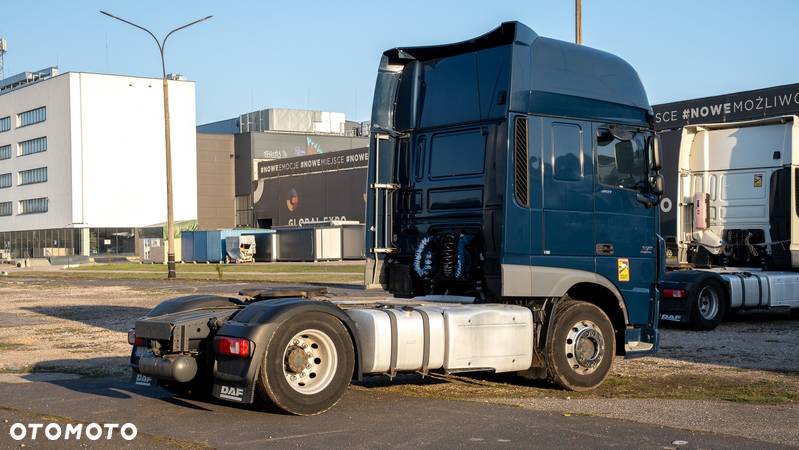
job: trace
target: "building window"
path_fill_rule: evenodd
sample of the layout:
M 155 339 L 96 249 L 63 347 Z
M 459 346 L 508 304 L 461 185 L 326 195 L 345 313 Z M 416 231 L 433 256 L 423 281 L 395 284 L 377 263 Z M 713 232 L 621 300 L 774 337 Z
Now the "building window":
M 12 202 L 8 201 L 10 202 L 1 202 L 0 205 L 0 216 L 11 216 L 12 214 Z
M 29 199 L 23 200 L 19 202 L 19 214 L 21 215 L 25 214 L 46 213 L 48 210 L 48 198 L 37 198 L 33 199 Z
M 11 126 L 11 120 L 10 116 L 5 116 L 7 117 L 0 118 L 0 132 L 5 132 L 10 130 Z
M 47 167 L 38 168 L 22 171 L 20 171 L 19 174 L 18 185 L 25 185 L 29 184 L 42 183 L 48 181 Z
M 22 156 L 47 151 L 47 137 L 40 137 L 32 140 L 24 141 L 19 143 L 19 155 Z
M 18 127 L 23 127 L 34 124 L 42 122 L 46 120 L 46 107 L 43 106 L 35 109 L 31 110 L 18 114 Z
M 0 188 L 8 188 L 12 186 L 12 177 L 10 173 L 5 173 L 7 174 L 0 174 Z
M 10 159 L 11 157 L 11 145 L 7 145 L 3 146 L 0 146 L 0 160 Z

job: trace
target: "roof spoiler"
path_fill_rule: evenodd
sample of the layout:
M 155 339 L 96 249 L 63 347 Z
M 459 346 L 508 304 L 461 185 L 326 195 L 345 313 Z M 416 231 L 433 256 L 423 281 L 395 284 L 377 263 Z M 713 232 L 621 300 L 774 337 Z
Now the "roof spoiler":
M 388 64 L 403 64 L 410 60 L 418 60 L 422 61 L 436 59 L 511 44 L 518 41 L 529 46 L 538 34 L 520 22 L 512 22 L 505 22 L 495 29 L 485 34 L 475 38 L 456 43 L 442 45 L 396 48 L 384 52 L 384 56 L 388 58 Z

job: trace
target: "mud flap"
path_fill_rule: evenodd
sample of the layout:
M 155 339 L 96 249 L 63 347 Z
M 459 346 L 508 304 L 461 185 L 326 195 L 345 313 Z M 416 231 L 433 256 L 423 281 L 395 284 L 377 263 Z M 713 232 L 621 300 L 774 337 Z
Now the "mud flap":
M 131 375 L 131 384 L 136 386 L 147 387 L 154 387 L 158 385 L 155 379 L 149 376 L 140 373 L 133 368 Z
M 250 404 L 254 402 L 254 398 L 255 390 L 253 385 L 243 385 L 227 382 L 221 382 L 217 380 L 214 384 L 212 393 L 214 397 L 218 399 L 237 403 Z

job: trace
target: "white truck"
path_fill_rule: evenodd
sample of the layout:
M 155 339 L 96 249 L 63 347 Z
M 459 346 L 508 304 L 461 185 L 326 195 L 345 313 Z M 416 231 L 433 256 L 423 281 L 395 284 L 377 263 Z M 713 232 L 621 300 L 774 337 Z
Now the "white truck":
M 677 222 L 677 265 L 672 267 L 661 282 L 660 320 L 689 323 L 694 329 L 707 330 L 715 328 L 726 316 L 741 310 L 783 308 L 796 310 L 799 306 L 799 169 L 799 116 L 785 116 L 734 123 L 687 125 L 683 128 L 678 157 Z

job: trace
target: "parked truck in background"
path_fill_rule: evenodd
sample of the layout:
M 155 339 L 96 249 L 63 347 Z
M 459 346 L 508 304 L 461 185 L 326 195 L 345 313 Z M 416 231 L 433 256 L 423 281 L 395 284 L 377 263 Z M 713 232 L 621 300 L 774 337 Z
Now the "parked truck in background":
M 662 188 L 659 151 L 646 94 L 634 69 L 616 56 L 582 46 L 541 37 L 522 24 L 510 22 L 478 38 L 450 45 L 394 48 L 382 54 L 374 96 L 367 199 L 366 282 L 394 294 L 389 298 L 327 297 L 322 291 L 269 289 L 242 293 L 238 298 L 200 295 L 166 300 L 137 322 L 129 334 L 135 382 L 142 385 L 160 385 L 175 391 L 210 392 L 219 399 L 246 404 L 265 400 L 292 414 L 317 414 L 337 403 L 351 381 L 368 374 L 493 371 L 547 379 L 567 389 L 584 390 L 598 386 L 608 374 L 615 358 L 647 355 L 657 350 L 658 282 L 665 269 L 663 240 L 658 236 L 658 201 Z
M 799 153 L 795 148 L 799 133 L 798 117 L 789 115 L 741 122 L 684 126 L 680 142 L 676 180 L 669 177 L 668 182 L 676 184 L 676 259 L 662 282 L 661 320 L 686 323 L 698 330 L 712 330 L 727 316 L 741 310 L 799 309 Z

